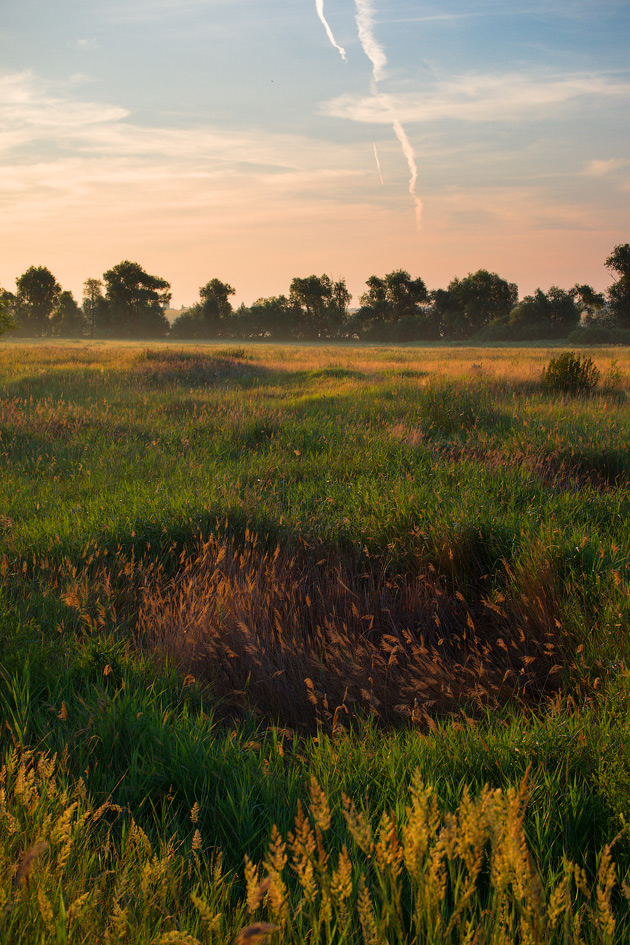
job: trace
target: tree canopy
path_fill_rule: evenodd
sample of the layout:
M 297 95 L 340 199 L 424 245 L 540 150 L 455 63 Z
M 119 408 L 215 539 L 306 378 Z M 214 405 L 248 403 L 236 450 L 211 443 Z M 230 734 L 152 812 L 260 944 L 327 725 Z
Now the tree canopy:
M 6 332 L 16 329 L 16 325 L 11 312 L 9 299 L 7 298 L 10 294 L 0 289 L 0 337 Z
M 290 285 L 289 300 L 291 304 L 291 312 L 297 321 L 295 327 L 297 336 L 314 339 L 331 337 L 339 331 L 347 314 L 351 296 L 346 287 L 345 280 L 333 281 L 330 276 L 324 274 L 320 276 L 313 275 L 303 278 L 294 278 Z
M 137 263 L 126 259 L 104 273 L 102 279 L 90 278 L 85 281 L 81 308 L 45 266 L 32 266 L 16 280 L 16 294 L 0 289 L 0 333 L 14 324 L 22 334 L 34 336 L 82 337 L 204 339 L 220 338 L 297 340 L 350 339 L 400 342 L 467 339 L 483 341 L 565 338 L 577 330 L 576 342 L 587 343 L 587 338 L 623 342 L 630 325 L 630 243 L 618 244 L 604 262 L 618 278 L 603 294 L 587 284 L 577 283 L 569 290 L 552 285 L 546 292 L 540 289 L 518 301 L 518 286 L 483 268 L 452 280 L 447 287 L 429 291 L 422 277 L 412 278 L 405 269 L 396 269 L 382 276 L 370 275 L 358 309 L 350 310 L 351 295 L 343 278 L 336 279 L 326 274 L 292 278 L 288 294 L 259 298 L 249 306 L 242 303 L 235 311 L 231 301 L 236 289 L 215 276 L 200 287 L 198 301 L 169 324 L 165 311 L 171 298 L 169 281 L 148 273 Z
M 525 340 L 532 338 L 564 338 L 579 325 L 581 311 L 581 307 L 576 300 L 578 294 L 575 289 L 565 290 L 553 285 L 545 294 L 539 287 L 533 295 L 526 296 L 513 310 L 510 315 L 509 324 L 513 329 L 516 336 L 521 336 Z
M 199 289 L 200 301 L 191 308 L 179 316 L 172 325 L 171 332 L 174 337 L 185 339 L 223 337 L 230 329 L 230 321 L 233 315 L 233 310 L 229 297 L 235 294 L 235 288 L 214 277 Z
M 368 291 L 361 296 L 360 300 L 364 318 L 369 317 L 376 321 L 394 324 L 402 319 L 417 316 L 421 305 L 427 301 L 428 297 L 427 287 L 421 278 L 413 279 L 407 271 L 401 269 L 390 272 L 383 277 L 371 276 L 366 280 Z
M 83 311 L 85 318 L 84 325 L 87 336 L 92 338 L 99 336 L 106 335 L 109 326 L 108 307 L 103 294 L 103 280 L 94 278 L 87 278 L 83 285 Z
M 608 290 L 608 295 L 612 316 L 621 327 L 630 328 L 630 243 L 617 245 L 606 260 L 605 264 L 608 269 L 616 273 L 619 277 Z
M 52 334 L 59 337 L 78 338 L 85 336 L 85 318 L 84 313 L 74 298 L 72 292 L 67 290 L 61 292 L 51 318 L 51 324 Z
M 52 332 L 51 317 L 58 303 L 62 290 L 61 286 L 47 267 L 43 266 L 32 266 L 16 280 L 17 292 L 15 299 L 15 313 L 18 326 L 25 334 L 37 337 L 46 336 Z
M 484 269 L 474 272 L 461 279 L 455 277 L 449 285 L 447 290 L 440 290 L 433 297 L 444 325 L 445 334 L 468 339 L 492 321 L 507 316 L 518 302 L 518 288 L 516 284 L 508 282 L 496 274 Z
M 125 260 L 104 273 L 105 297 L 108 306 L 109 330 L 114 337 L 163 337 L 168 334 L 169 326 L 164 310 L 171 298 L 170 283 L 164 279 L 147 273 L 137 262 Z
M 286 295 L 257 299 L 248 309 L 239 310 L 239 320 L 245 330 L 249 332 L 251 337 L 262 338 L 270 337 L 285 340 L 294 337 L 299 325 L 299 317 L 295 311 L 295 307 Z

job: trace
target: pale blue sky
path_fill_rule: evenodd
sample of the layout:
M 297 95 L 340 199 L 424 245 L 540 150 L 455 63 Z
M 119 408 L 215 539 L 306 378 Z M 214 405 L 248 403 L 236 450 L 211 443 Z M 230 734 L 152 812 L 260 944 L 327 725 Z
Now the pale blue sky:
M 324 13 L 336 42 L 346 50 L 346 63 L 329 40 L 311 0 L 5 0 L 0 25 L 0 198 L 4 223 L 0 245 L 0 284 L 13 288 L 15 278 L 32 263 L 48 265 L 64 285 L 79 295 L 82 281 L 129 257 L 172 282 L 175 304 L 192 303 L 199 285 L 216 276 L 234 284 L 240 301 L 285 291 L 292 276 L 326 272 L 345 277 L 356 298 L 368 276 L 404 266 L 434 288 L 483 265 L 518 283 L 522 291 L 589 280 L 600 289 L 609 281 L 602 262 L 616 243 L 630 241 L 629 6 L 627 0 L 539 2 L 380 0 L 324 0 Z M 371 46 L 388 60 L 383 76 L 375 86 L 365 36 L 359 40 L 357 16 L 368 14 Z M 408 180 L 416 165 L 415 193 L 423 208 L 419 230 Z

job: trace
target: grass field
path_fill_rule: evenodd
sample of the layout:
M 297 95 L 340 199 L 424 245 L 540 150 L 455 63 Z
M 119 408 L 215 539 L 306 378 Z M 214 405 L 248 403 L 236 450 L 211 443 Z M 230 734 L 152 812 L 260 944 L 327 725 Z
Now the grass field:
M 624 348 L 589 351 L 602 375 L 592 396 L 550 395 L 539 383 L 549 348 L 461 348 L 6 343 L 0 346 L 0 752 L 0 940 L 23 942 L 243 942 L 625 942 L 630 936 L 627 823 L 630 819 L 629 661 L 630 565 L 630 352 Z

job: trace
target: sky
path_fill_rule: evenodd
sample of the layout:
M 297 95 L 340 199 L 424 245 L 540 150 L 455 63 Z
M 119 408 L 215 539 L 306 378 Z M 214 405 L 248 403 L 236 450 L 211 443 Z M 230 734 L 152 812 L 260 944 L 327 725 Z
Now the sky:
M 171 282 L 174 307 L 195 303 L 200 286 L 217 277 L 236 288 L 236 304 L 287 292 L 292 277 L 326 273 L 346 281 L 356 304 L 368 277 L 403 268 L 435 289 L 482 267 L 518 284 L 521 296 L 540 287 L 588 282 L 601 291 L 614 280 L 603 264 L 615 245 L 630 241 L 630 4 L 623 0 L 309 0 L 6 0 L 0 20 L 0 285 L 15 290 L 15 279 L 31 265 L 45 265 L 80 300 L 83 282 L 127 258 Z

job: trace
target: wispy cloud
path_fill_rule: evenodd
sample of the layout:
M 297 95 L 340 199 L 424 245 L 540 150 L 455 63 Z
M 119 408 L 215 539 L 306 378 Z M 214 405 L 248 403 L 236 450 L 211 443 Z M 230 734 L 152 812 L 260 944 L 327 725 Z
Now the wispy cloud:
M 486 9 L 470 12 L 456 12 L 395 17 L 383 16 L 378 17 L 378 24 L 422 23 L 429 22 L 441 22 L 454 24 L 468 21 L 472 19 L 485 19 L 501 17 L 522 17 L 537 13 L 542 10 L 546 13 L 567 13 L 566 7 L 557 7 L 553 8 L 548 7 L 523 10 L 516 7 L 512 9 Z
M 128 115 L 127 110 L 116 106 L 81 101 L 65 96 L 51 94 L 49 83 L 40 83 L 30 71 L 0 77 L 0 153 L 31 144 L 38 140 L 54 138 L 63 147 L 79 139 L 84 141 L 99 134 L 99 128 L 103 126 L 110 128 Z
M 377 170 L 381 185 L 384 185 L 384 180 L 381 167 L 380 159 L 377 147 L 376 142 L 373 142 L 373 146 L 374 154 Z
M 391 122 L 390 107 L 394 107 L 402 122 L 428 122 L 449 119 L 490 122 L 541 118 L 556 114 L 559 107 L 577 103 L 580 99 L 617 99 L 630 98 L 630 82 L 604 73 L 579 73 L 542 76 L 519 72 L 490 74 L 472 73 L 436 82 L 432 89 L 421 94 L 414 92 L 389 95 L 386 102 L 381 95 L 362 96 L 354 94 L 344 94 L 320 105 L 322 114 L 366 123 L 387 124 Z
M 505 0 L 484 0 L 483 4 L 471 4 L 468 0 L 459 5 L 469 9 L 457 9 L 458 3 L 449 3 L 450 9 L 447 13 L 443 10 L 437 13 L 429 12 L 430 6 L 426 5 L 427 12 L 410 15 L 381 13 L 378 17 L 378 24 L 386 24 L 424 22 L 436 22 L 458 23 L 478 19 L 519 18 L 543 15 L 547 17 L 551 15 L 564 17 L 573 20 L 585 9 L 593 8 L 589 0 L 563 0 L 553 3 L 548 0 L 513 0 L 509 7 L 505 5 Z M 608 0 L 602 0 L 602 8 Z M 476 5 L 477 9 L 469 8 Z
M 621 168 L 626 167 L 630 164 L 630 159 L 611 158 L 609 159 L 594 159 L 588 162 L 582 173 L 587 176 L 599 177 L 604 176 Z
M 300 271 L 302 258 L 314 244 L 316 258 L 326 248 L 321 270 L 331 266 L 370 212 L 365 188 L 374 174 L 369 159 L 358 163 L 354 146 L 256 129 L 233 131 L 208 124 L 196 127 L 142 127 L 125 108 L 75 100 L 76 89 L 65 92 L 28 72 L 0 80 L 0 140 L 3 147 L 0 186 L 3 226 L 12 236 L 11 254 L 0 259 L 0 282 L 7 285 L 33 261 L 51 266 L 64 285 L 78 292 L 87 274 L 97 274 L 124 254 L 178 281 L 181 301 L 191 301 L 204 274 L 199 258 L 213 259 L 212 266 L 250 299 L 257 294 L 285 291 L 290 277 Z M 269 267 L 269 254 L 275 255 L 276 265 Z
M 199 127 L 149 127 L 135 123 L 128 109 L 117 106 L 79 99 L 75 88 L 70 95 L 66 84 L 43 81 L 30 71 L 0 76 L 0 151 L 6 155 L 17 148 L 29 148 L 32 154 L 47 153 L 46 148 L 52 139 L 62 151 L 103 156 L 108 155 L 141 158 L 155 156 L 192 162 L 214 154 L 233 164 L 243 162 L 255 165 L 268 163 L 277 167 L 291 167 L 296 154 L 301 151 L 302 159 L 317 149 L 324 153 L 329 147 L 298 136 L 261 131 L 240 132 L 217 128 L 210 124 Z
M 136 198 L 155 204 L 162 199 L 186 205 L 188 191 L 204 195 L 203 200 L 226 203 L 228 193 L 240 203 L 239 191 L 256 197 L 251 206 L 264 204 L 260 193 L 276 196 L 294 194 L 304 198 L 310 193 L 321 200 L 348 188 L 348 182 L 368 173 L 356 164 L 355 149 L 301 136 L 260 131 L 233 131 L 210 126 L 180 128 L 147 127 L 136 124 L 125 108 L 78 100 L 55 92 L 49 83 L 42 83 L 30 72 L 0 78 L 0 140 L 3 153 L 3 174 L 0 183 L 0 194 L 25 201 L 33 208 L 31 197 L 44 191 L 49 195 L 48 207 L 81 203 L 89 192 L 130 185 L 138 191 Z M 9 208 L 5 200 L 5 220 Z
M 434 198 L 435 211 L 439 217 L 441 226 L 447 230 L 454 228 L 463 228 L 473 230 L 481 223 L 493 229 L 500 227 L 502 232 L 523 228 L 529 232 L 547 230 L 591 231 L 600 225 L 599 215 L 588 202 L 563 201 L 550 198 L 548 190 L 539 186 L 507 186 L 503 187 L 480 187 L 471 189 L 447 188 Z
M 84 50 L 94 50 L 99 48 L 99 44 L 96 39 L 92 38 L 79 38 L 69 43 L 69 47 Z

